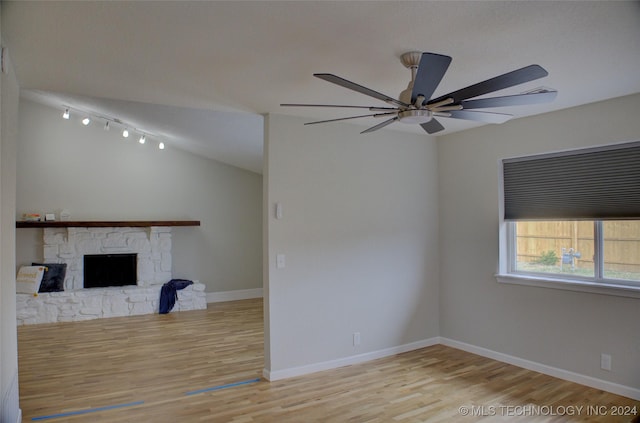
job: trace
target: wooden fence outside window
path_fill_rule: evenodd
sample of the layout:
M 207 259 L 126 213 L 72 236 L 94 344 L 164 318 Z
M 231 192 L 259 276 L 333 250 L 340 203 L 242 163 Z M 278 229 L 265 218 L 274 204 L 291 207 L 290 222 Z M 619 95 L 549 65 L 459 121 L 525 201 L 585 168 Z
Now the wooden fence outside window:
M 575 252 L 580 253 L 580 258 L 576 258 L 575 264 L 577 268 L 593 268 L 594 240 L 594 223 L 590 221 L 533 221 L 529 222 L 517 222 L 517 261 L 533 263 L 540 260 L 542 254 L 553 250 L 560 261 L 562 257 L 562 249 L 569 251 L 572 247 Z M 605 221 L 603 225 L 604 233 L 604 254 L 605 268 L 623 272 L 640 272 L 640 221 Z

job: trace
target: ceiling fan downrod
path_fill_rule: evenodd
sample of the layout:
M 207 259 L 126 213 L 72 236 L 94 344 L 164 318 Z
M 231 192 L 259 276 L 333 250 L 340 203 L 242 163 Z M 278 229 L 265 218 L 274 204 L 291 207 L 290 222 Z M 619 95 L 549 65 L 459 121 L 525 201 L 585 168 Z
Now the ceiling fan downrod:
M 418 67 L 423 53 L 414 51 L 412 52 L 408 52 L 401 55 L 400 60 L 403 65 L 411 71 L 411 79 L 407 86 L 407 88 L 401 92 L 399 96 L 399 100 L 404 103 L 415 106 L 417 108 L 421 108 L 423 103 L 417 104 L 413 104 L 411 98 Z
M 403 123 L 411 124 L 422 123 L 426 123 L 432 119 L 432 115 L 431 111 L 424 107 L 425 96 L 419 95 L 413 103 L 411 100 L 413 89 L 418 67 L 422 56 L 422 52 L 413 51 L 402 54 L 400 58 L 402 64 L 411 71 L 411 80 L 406 89 L 401 92 L 399 96 L 400 101 L 411 106 L 405 109 L 401 108 L 398 114 L 398 120 Z

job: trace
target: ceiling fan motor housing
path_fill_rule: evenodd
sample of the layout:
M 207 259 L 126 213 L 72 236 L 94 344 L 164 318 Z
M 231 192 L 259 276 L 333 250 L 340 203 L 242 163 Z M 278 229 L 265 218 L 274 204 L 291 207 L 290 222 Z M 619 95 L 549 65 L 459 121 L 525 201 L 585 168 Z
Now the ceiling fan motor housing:
M 401 102 L 408 104 L 411 104 L 411 98 L 413 90 L 413 81 L 414 80 L 410 81 L 406 89 L 401 92 L 398 98 Z

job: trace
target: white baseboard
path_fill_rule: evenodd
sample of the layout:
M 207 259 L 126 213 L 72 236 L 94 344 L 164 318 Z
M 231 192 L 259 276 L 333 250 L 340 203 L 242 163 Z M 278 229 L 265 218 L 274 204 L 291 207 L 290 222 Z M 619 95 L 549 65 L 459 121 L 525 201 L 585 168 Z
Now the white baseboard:
M 206 299 L 207 303 L 223 302 L 257 298 L 263 298 L 263 288 L 257 288 L 255 289 L 249 289 L 229 291 L 219 292 L 210 292 L 206 293 Z
M 20 409 L 18 409 L 18 416 L 16 422 L 17 423 L 21 423 L 22 421 L 22 410 Z
M 424 340 L 385 349 L 323 362 L 285 369 L 273 371 L 267 369 L 263 369 L 263 375 L 266 380 L 273 381 L 318 372 L 360 363 L 426 347 L 438 344 L 440 339 L 435 337 Z
M 442 337 L 438 341 L 443 345 L 458 349 L 499 361 L 569 381 L 605 391 L 637 400 L 640 400 L 640 389 L 618 384 L 554 367 L 531 361 L 469 344 Z
M 272 371 L 266 368 L 263 369 L 263 377 L 270 381 L 274 381 L 365 362 L 405 352 L 440 344 L 461 350 L 544 374 L 623 396 L 636 400 L 640 400 L 640 389 L 634 388 L 546 365 L 473 345 L 443 337 L 434 337 L 428 339 L 381 350 L 308 365 Z

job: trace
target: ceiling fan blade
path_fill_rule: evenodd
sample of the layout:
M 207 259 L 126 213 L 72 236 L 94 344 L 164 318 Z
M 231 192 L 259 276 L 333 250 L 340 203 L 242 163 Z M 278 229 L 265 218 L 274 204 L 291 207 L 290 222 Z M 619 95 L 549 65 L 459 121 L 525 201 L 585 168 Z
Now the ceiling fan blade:
M 284 103 L 279 106 L 286 107 L 316 107 L 339 108 L 348 108 L 367 109 L 371 111 L 378 111 L 397 110 L 397 108 L 387 107 L 358 106 L 346 105 L 336 105 L 314 104 L 306 104 L 288 103 Z
M 430 99 L 433 93 L 441 81 L 451 62 L 452 58 L 448 56 L 431 53 L 423 53 L 421 57 L 415 77 L 413 87 L 411 98 L 412 105 L 420 94 L 427 99 Z
M 539 104 L 553 101 L 557 95 L 557 91 L 543 91 L 509 96 L 497 97 L 473 100 L 465 100 L 460 103 L 464 109 L 489 108 L 496 107 L 513 106 L 522 105 Z
M 313 75 L 324 80 L 355 91 L 368 96 L 378 99 L 387 103 L 394 104 L 401 107 L 408 107 L 410 106 L 400 101 L 370 89 L 347 80 L 332 74 L 319 73 Z
M 304 123 L 304 125 L 309 125 L 323 123 L 335 122 L 340 121 L 360 118 L 367 117 L 379 117 L 383 116 L 396 114 L 396 112 L 388 112 L 386 113 L 381 113 L 362 115 L 340 118 L 326 120 Z
M 424 123 L 420 125 L 428 134 L 431 134 L 436 133 L 445 129 L 435 118 L 433 118 L 428 122 Z
M 483 122 L 488 123 L 503 123 L 512 118 L 514 115 L 506 114 L 489 112 L 460 110 L 458 111 L 454 111 L 448 112 L 451 118 L 470 120 Z
M 397 116 L 382 122 L 376 125 L 365 130 L 360 133 L 361 134 L 369 133 L 380 129 L 398 120 Z
M 428 104 L 444 100 L 448 98 L 452 98 L 454 103 L 458 103 L 464 100 L 507 88 L 541 78 L 547 76 L 548 72 L 540 66 L 534 64 L 504 74 L 450 93 L 429 101 Z

